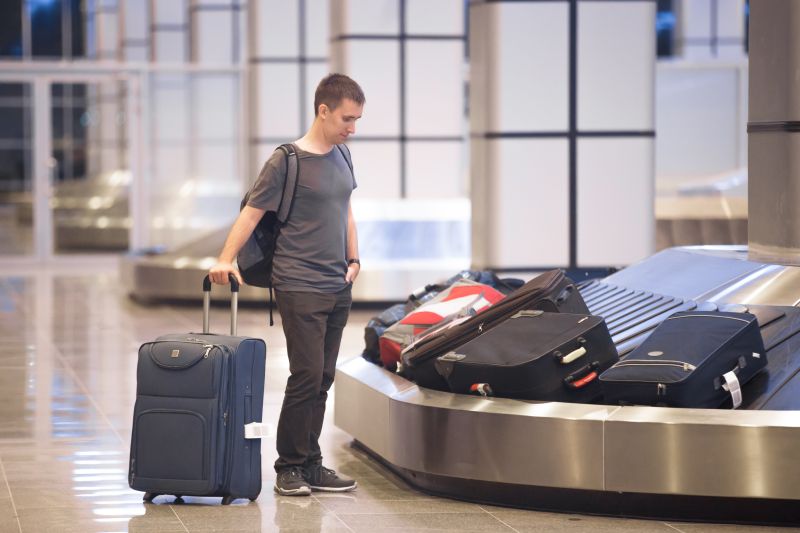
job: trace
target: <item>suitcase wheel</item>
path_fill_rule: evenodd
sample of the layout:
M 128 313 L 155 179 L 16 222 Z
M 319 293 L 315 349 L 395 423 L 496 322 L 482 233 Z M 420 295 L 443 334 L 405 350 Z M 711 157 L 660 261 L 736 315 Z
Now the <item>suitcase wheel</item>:
M 230 495 L 228 496 L 223 497 L 222 501 L 222 505 L 230 505 L 236 498 Z
M 143 501 L 148 503 L 153 501 L 159 494 L 156 493 L 146 492 L 143 497 Z

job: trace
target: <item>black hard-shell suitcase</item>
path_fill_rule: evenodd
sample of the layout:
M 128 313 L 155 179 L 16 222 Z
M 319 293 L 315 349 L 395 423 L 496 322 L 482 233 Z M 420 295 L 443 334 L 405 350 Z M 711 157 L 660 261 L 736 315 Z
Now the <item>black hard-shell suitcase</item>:
M 734 409 L 741 404 L 741 387 L 768 363 L 766 353 L 756 316 L 748 313 L 714 312 L 690 312 L 674 313 L 653 331 L 649 337 L 626 357 L 600 376 L 605 402 L 613 404 L 657 405 L 694 408 L 717 408 L 730 398 Z
M 561 310 L 561 307 L 572 309 L 585 308 L 582 299 L 573 282 L 567 278 L 562 270 L 554 269 L 543 273 L 529 281 L 489 308 L 478 314 L 433 330 L 404 350 L 402 354 L 403 365 L 398 372 L 421 386 L 439 390 L 449 390 L 447 384 L 435 369 L 435 359 L 456 348 L 506 320 L 519 311 L 526 309 L 539 309 L 541 305 L 546 310 Z M 577 298 L 581 303 L 574 303 Z
M 602 395 L 597 376 L 618 361 L 616 349 L 603 319 L 596 316 L 561 313 L 549 313 L 538 310 L 522 310 L 497 326 L 450 352 L 437 358 L 435 365 L 437 370 L 446 380 L 452 393 L 478 393 L 500 397 L 523 399 L 591 403 Z
M 211 283 L 207 275 L 203 283 L 204 297 L 203 333 L 169 334 L 143 344 L 139 350 L 137 376 L 137 396 L 134 410 L 129 469 L 129 486 L 145 493 L 144 500 L 149 501 L 161 494 L 204 496 L 221 496 L 225 505 L 238 498 L 256 499 L 261 489 L 261 463 L 260 440 L 245 439 L 245 424 L 261 421 L 264 389 L 266 346 L 262 339 L 236 336 L 238 283 L 231 275 L 231 335 L 208 334 Z

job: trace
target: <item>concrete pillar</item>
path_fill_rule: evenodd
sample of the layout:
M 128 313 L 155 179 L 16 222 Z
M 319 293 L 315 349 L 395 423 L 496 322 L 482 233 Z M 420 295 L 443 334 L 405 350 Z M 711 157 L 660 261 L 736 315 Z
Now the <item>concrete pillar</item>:
M 748 139 L 749 155 L 749 256 L 751 260 L 785 264 L 800 265 L 800 160 L 797 155 L 800 151 L 800 61 L 800 0 L 788 0 L 775 2 L 760 0 L 751 3 L 750 31 L 750 66 Z
M 470 7 L 470 101 L 473 264 L 479 267 L 533 269 L 552 267 L 601 267 L 627 265 L 652 253 L 653 246 L 655 2 L 565 0 L 549 2 L 471 2 Z

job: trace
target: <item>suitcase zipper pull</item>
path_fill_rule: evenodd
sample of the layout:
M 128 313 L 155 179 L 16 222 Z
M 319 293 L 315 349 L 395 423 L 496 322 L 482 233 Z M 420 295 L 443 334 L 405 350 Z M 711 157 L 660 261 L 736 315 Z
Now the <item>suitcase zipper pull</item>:
M 204 345 L 205 351 L 203 358 L 205 359 L 209 357 L 209 354 L 214 345 L 208 345 Z
M 225 426 L 227 425 L 227 421 L 228 413 L 226 410 L 223 414 L 223 426 Z
M 666 396 L 666 384 L 661 383 L 657 383 L 657 396 Z

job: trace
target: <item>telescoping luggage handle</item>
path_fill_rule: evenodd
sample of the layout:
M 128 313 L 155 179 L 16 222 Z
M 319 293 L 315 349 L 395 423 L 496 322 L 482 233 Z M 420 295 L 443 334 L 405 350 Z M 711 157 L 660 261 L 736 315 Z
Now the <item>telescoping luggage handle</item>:
M 230 334 L 235 337 L 237 333 L 238 311 L 238 303 L 239 285 L 238 281 L 233 274 L 229 274 L 229 279 L 231 287 L 231 315 Z M 206 275 L 203 281 L 203 333 L 209 333 L 210 296 L 211 286 L 210 275 Z

